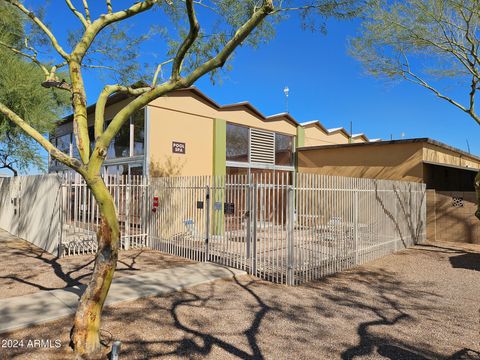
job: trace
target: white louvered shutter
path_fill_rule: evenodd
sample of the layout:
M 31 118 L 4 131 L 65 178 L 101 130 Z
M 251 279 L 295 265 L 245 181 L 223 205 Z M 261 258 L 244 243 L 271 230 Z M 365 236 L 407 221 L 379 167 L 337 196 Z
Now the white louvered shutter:
M 253 163 L 275 164 L 275 134 L 272 132 L 264 131 L 251 128 L 250 131 L 250 162 Z

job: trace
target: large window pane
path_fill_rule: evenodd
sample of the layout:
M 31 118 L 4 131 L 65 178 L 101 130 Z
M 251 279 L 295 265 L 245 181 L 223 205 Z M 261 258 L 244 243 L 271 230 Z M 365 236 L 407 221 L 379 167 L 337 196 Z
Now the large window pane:
M 293 137 L 291 136 L 275 133 L 275 164 L 278 165 L 290 166 L 293 165 Z
M 71 135 L 70 133 L 61 136 L 57 138 L 57 148 L 61 151 L 68 155 L 70 155 L 70 149 Z
M 227 124 L 226 135 L 226 161 L 248 162 L 249 148 L 249 131 L 247 127 L 240 126 L 231 124 Z
M 142 110 L 136 112 L 132 117 L 132 122 L 134 126 L 134 155 L 143 155 L 144 153 L 144 109 L 140 109 Z
M 107 159 L 117 158 L 130 157 L 130 122 L 126 121 L 112 141 L 108 149 L 107 154 Z

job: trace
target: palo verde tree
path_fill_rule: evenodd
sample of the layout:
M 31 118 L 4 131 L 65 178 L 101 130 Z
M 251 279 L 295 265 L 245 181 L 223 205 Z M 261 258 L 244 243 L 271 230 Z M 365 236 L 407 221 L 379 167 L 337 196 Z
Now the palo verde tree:
M 480 89 L 480 0 L 413 0 L 397 1 L 377 0 L 370 3 L 366 8 L 360 35 L 351 41 L 351 54 L 362 62 L 368 73 L 393 79 L 404 79 L 420 86 L 464 112 L 480 125 L 480 114 L 475 107 Z M 480 171 L 475 178 L 475 186 L 479 206 L 475 215 L 480 219 Z M 463 94 L 456 98 L 452 90 L 452 82 L 463 89 Z
M 20 0 L 0 0 L 31 21 L 34 30 L 41 33 L 48 41 L 42 47 L 49 50 L 47 59 L 32 47 L 17 49 L 12 46 L 5 46 L 12 51 L 39 66 L 45 76 L 43 86 L 64 91 L 71 97 L 75 142 L 80 158 L 72 158 L 58 149 L 24 118 L 7 104 L 0 102 L 0 112 L 46 149 L 51 156 L 80 174 L 93 194 L 99 207 L 101 221 L 97 235 L 98 246 L 93 273 L 88 285 L 79 302 L 73 325 L 71 339 L 75 352 L 79 358 L 91 358 L 100 356 L 102 349 L 99 332 L 101 323 L 101 313 L 116 266 L 119 243 L 119 225 L 113 200 L 100 175 L 100 171 L 110 143 L 130 116 L 153 100 L 177 89 L 189 87 L 204 75 L 216 76 L 238 47 L 259 45 L 273 36 L 275 23 L 287 18 L 287 14 L 297 12 L 307 26 L 316 20 L 324 21 L 327 17 L 345 18 L 355 14 L 355 0 L 312 0 L 308 1 L 290 0 L 154 0 L 132 1 L 132 5 L 123 9 L 115 9 L 112 0 L 105 0 L 101 13 L 90 6 L 88 0 L 77 1 L 65 0 L 65 5 L 78 20 L 79 28 L 69 33 L 69 47 L 62 43 L 40 14 Z M 148 83 L 141 82 L 141 86 L 132 86 L 124 79 L 137 80 L 131 78 L 135 71 L 135 59 L 131 52 L 117 65 L 126 69 L 127 76 L 116 76 L 117 83 L 105 85 L 96 102 L 93 139 L 89 138 L 87 119 L 87 97 L 84 81 L 84 70 L 88 68 L 108 68 L 113 71 L 119 69 L 112 62 L 117 54 L 125 54 L 125 49 L 108 50 L 112 41 L 121 37 L 124 22 L 154 9 L 160 25 L 168 24 L 158 32 L 165 37 L 166 51 L 154 67 L 155 71 L 150 74 Z M 129 94 L 132 100 L 115 115 L 109 124 L 105 126 L 105 107 L 109 97 L 119 93 Z M 68 72 L 68 81 L 58 75 L 59 68 Z M 103 55 L 104 63 L 96 64 L 99 55 Z M 59 27 L 67 21 L 57 16 Z M 169 74 L 166 78 L 161 77 L 166 68 Z M 97 10 L 100 2 L 94 2 Z M 56 2 L 54 10 L 60 6 Z
M 47 89 L 38 85 L 44 80 L 44 73 L 34 64 L 23 58 L 19 57 L 8 48 L 15 49 L 22 51 L 30 47 L 29 41 L 25 42 L 24 29 L 25 17 L 19 16 L 8 4 L 0 3 L 0 45 L 0 65 L 0 102 L 7 106 L 42 133 L 47 133 L 53 129 L 54 123 L 65 109 L 69 101 L 69 96 L 56 89 Z M 8 169 L 16 176 L 20 172 L 25 171 L 30 168 L 36 168 L 40 170 L 46 170 L 46 161 L 40 154 L 38 144 L 18 127 L 7 119 L 4 115 L 0 113 L 0 169 Z M 38 37 L 34 37 L 34 41 L 38 41 Z

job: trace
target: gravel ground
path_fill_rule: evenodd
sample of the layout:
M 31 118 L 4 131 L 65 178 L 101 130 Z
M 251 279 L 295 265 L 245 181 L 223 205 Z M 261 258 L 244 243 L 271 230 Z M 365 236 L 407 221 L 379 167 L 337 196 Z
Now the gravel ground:
M 34 293 L 43 290 L 50 290 L 87 283 L 93 268 L 94 255 L 87 255 L 57 258 L 30 243 L 23 240 L 18 240 L 2 230 L 0 242 L 0 298 L 6 298 Z M 119 259 L 115 277 L 137 274 L 141 271 L 146 272 L 193 263 L 192 261 L 164 254 L 157 251 L 145 249 L 135 249 L 137 250 L 120 251 Z
M 154 297 L 118 305 L 107 309 L 103 325 L 105 338 L 121 339 L 122 343 L 122 359 L 236 359 L 406 359 L 410 360 L 431 359 L 479 359 L 480 246 L 466 246 L 447 244 L 434 244 L 415 247 L 322 280 L 296 287 L 277 285 L 246 276 L 199 286 L 164 297 Z M 0 349 L 5 358 L 26 359 L 63 359 L 72 356 L 67 347 L 71 318 L 0 336 L 1 339 L 24 339 L 24 348 L 14 350 Z M 62 343 L 60 349 L 28 349 L 26 339 L 59 339 Z

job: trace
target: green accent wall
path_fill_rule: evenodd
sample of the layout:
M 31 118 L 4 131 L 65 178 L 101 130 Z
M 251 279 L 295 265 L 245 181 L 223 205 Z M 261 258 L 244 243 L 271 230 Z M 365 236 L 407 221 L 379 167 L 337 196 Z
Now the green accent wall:
M 296 137 L 296 148 L 305 146 L 304 145 L 305 135 L 305 131 L 303 127 L 301 126 L 297 126 Z
M 213 138 L 214 142 L 213 151 L 213 175 L 226 175 L 226 121 L 221 119 L 214 119 L 214 134 Z
M 303 127 L 301 126 L 297 126 L 296 131 L 296 137 L 295 148 L 303 147 L 305 143 L 305 131 Z M 295 169 L 298 170 L 298 152 L 296 151 L 295 165 Z

